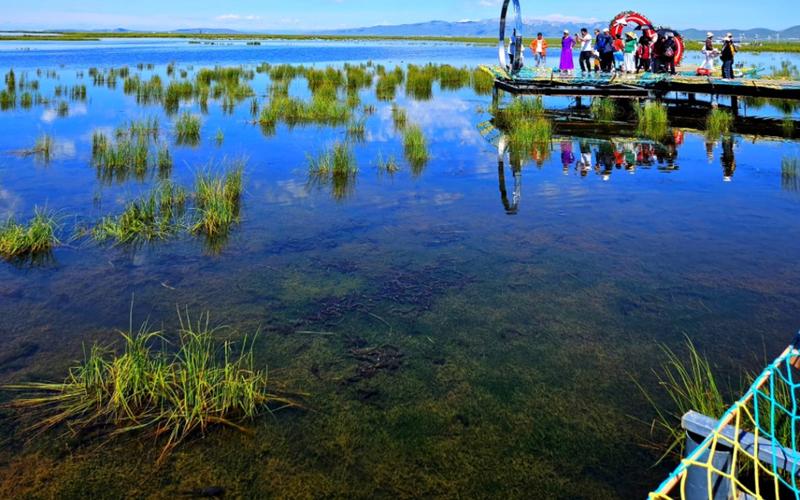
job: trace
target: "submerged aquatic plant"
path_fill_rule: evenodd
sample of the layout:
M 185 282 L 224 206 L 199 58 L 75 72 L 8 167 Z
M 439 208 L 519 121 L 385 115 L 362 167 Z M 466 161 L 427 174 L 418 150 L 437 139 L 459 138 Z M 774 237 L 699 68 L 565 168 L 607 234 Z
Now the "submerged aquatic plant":
M 634 106 L 637 115 L 638 123 L 637 130 L 639 134 L 654 140 L 661 140 L 667 135 L 669 128 L 668 115 L 666 106 L 660 103 L 654 102 L 648 102 L 643 106 Z
M 5 405 L 38 419 L 30 430 L 43 431 L 63 425 L 73 433 L 91 427 L 113 427 L 112 437 L 134 431 L 150 433 L 164 442 L 159 461 L 163 461 L 175 447 L 194 435 L 205 433 L 213 426 L 224 426 L 243 431 L 242 423 L 263 413 L 299 405 L 294 397 L 272 389 L 273 384 L 266 371 L 256 368 L 253 351 L 256 336 L 243 338 L 240 346 L 230 341 L 218 342 L 216 338 L 220 328 L 211 328 L 208 313 L 193 322 L 188 313 L 179 311 L 180 328 L 177 333 L 177 349 L 166 350 L 165 332 L 152 331 L 146 323 L 136 332 L 132 325 L 127 332 L 120 332 L 124 346 L 118 355 L 96 344 L 90 350 L 83 362 L 69 370 L 66 380 L 60 383 L 43 383 L 29 382 L 5 386 L 5 390 L 23 394 Z
M 396 159 L 393 155 L 386 158 L 379 154 L 377 161 L 377 168 L 379 173 L 386 173 L 392 175 L 399 171 L 400 169 L 399 165 Z
M 722 135 L 726 135 L 730 133 L 733 125 L 733 115 L 729 112 L 715 107 L 708 115 L 706 121 L 706 135 L 710 138 L 717 138 Z
M 413 124 L 406 126 L 403 130 L 403 140 L 405 156 L 411 167 L 412 172 L 416 175 L 422 172 L 430 157 L 426 138 L 422 130 L 418 125 Z
M 114 217 L 104 217 L 92 230 L 92 237 L 98 241 L 112 240 L 117 244 L 124 244 L 166 239 L 176 234 L 180 227 L 180 217 L 183 215 L 187 197 L 185 190 L 181 187 L 165 181 L 141 198 L 128 203 L 121 215 Z
M 239 221 L 243 183 L 244 162 L 240 161 L 226 167 L 226 172 L 218 173 L 208 171 L 200 173 L 196 178 L 195 187 L 196 216 L 191 228 L 194 233 L 203 234 L 212 239 L 226 236 L 233 225 Z
M 7 260 L 12 260 L 29 258 L 35 258 L 40 255 L 48 253 L 61 243 L 56 235 L 57 225 L 55 217 L 46 210 L 36 207 L 33 218 L 25 225 L 18 223 L 12 218 L 0 223 L 0 257 Z
M 599 122 L 610 122 L 615 119 L 617 112 L 617 107 L 615 101 L 609 98 L 595 98 L 592 102 L 590 110 L 593 119 Z

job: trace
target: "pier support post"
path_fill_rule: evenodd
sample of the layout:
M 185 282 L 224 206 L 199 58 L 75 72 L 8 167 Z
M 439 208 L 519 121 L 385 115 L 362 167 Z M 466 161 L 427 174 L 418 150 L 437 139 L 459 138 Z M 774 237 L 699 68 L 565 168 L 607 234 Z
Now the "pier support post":
M 580 96 L 576 96 L 576 107 L 577 109 L 581 109 L 582 107 L 582 97 Z
M 731 99 L 731 105 L 733 116 L 738 117 L 739 115 L 739 100 L 738 96 L 732 96 Z
M 712 473 L 711 483 L 713 491 L 709 492 L 708 487 L 708 469 L 699 467 L 692 467 L 687 470 L 686 487 L 686 500 L 693 500 L 707 499 L 712 500 L 728 500 L 730 491 L 729 481 L 721 475 Z M 731 451 L 723 446 L 718 444 L 711 462 L 714 469 L 729 473 L 731 468 Z M 687 430 L 686 439 L 685 456 L 690 456 L 700 445 L 704 441 L 703 437 Z M 701 462 L 708 462 L 710 451 L 706 451 L 696 459 Z
M 696 102 L 696 94 L 694 93 L 689 93 L 688 96 L 688 100 L 690 104 L 695 104 Z
M 501 90 L 495 85 L 493 89 L 492 100 L 492 105 L 493 109 L 497 109 L 499 107 L 500 99 L 500 94 Z

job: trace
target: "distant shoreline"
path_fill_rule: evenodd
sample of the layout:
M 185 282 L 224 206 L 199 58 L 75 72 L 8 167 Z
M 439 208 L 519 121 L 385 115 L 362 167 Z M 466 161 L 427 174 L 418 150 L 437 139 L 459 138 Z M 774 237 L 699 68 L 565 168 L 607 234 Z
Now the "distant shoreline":
M 396 41 L 419 42 L 438 42 L 492 46 L 498 44 L 495 38 L 477 37 L 419 36 L 346 35 L 312 35 L 290 34 L 206 34 L 158 32 L 42 32 L 0 35 L 0 41 L 43 42 L 76 42 L 99 41 L 106 39 L 153 39 L 160 38 L 193 41 L 270 41 L 276 40 L 299 41 Z M 800 41 L 788 41 L 776 42 L 763 42 L 743 44 L 740 51 L 753 53 L 766 52 L 779 52 L 800 53 Z M 700 41 L 687 41 L 687 50 L 699 50 L 703 47 Z M 560 43 L 560 39 L 548 39 L 551 46 Z

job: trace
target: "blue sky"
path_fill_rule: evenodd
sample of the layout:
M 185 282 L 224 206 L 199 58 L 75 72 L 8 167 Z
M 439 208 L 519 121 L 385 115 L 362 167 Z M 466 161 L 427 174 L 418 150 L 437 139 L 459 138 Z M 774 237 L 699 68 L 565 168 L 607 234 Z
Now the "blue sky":
M 6 5 L 0 18 L 0 29 L 79 28 L 100 28 L 169 29 L 193 27 L 222 27 L 243 30 L 285 30 L 322 29 L 416 22 L 438 19 L 452 21 L 498 17 L 499 0 L 212 0 L 2 0 Z M 550 0 L 522 1 L 523 13 L 526 18 L 548 18 L 609 19 L 619 12 L 631 9 L 639 9 L 658 23 L 677 27 L 706 29 L 763 27 L 781 29 L 800 24 L 799 0 L 764 0 L 757 2 L 741 0 L 674 0 L 661 2 L 577 0 L 559 1 Z

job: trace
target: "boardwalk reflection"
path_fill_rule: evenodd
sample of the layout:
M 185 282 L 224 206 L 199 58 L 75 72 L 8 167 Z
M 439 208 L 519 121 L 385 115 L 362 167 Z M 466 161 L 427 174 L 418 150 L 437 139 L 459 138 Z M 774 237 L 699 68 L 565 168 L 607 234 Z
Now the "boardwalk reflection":
M 559 138 L 544 148 L 539 147 L 523 154 L 513 151 L 505 137 L 501 136 L 495 140 L 498 148 L 498 179 L 502 205 L 507 215 L 517 215 L 520 210 L 523 171 L 526 165 L 534 165 L 544 169 L 546 161 L 551 155 L 558 155 L 563 174 L 584 179 L 593 177 L 605 182 L 611 182 L 615 175 L 625 174 L 634 175 L 640 170 L 673 173 L 680 171 L 679 152 L 684 143 L 684 132 L 675 130 L 666 140 L 659 142 L 633 138 L 594 139 L 590 138 Z M 735 138 L 727 135 L 719 142 L 705 141 L 705 152 L 710 164 L 718 160 L 722 171 L 722 181 L 729 182 L 733 180 L 736 171 Z M 719 146 L 722 150 L 719 159 L 715 161 L 715 152 Z M 509 170 L 513 181 L 513 186 L 509 185 Z

